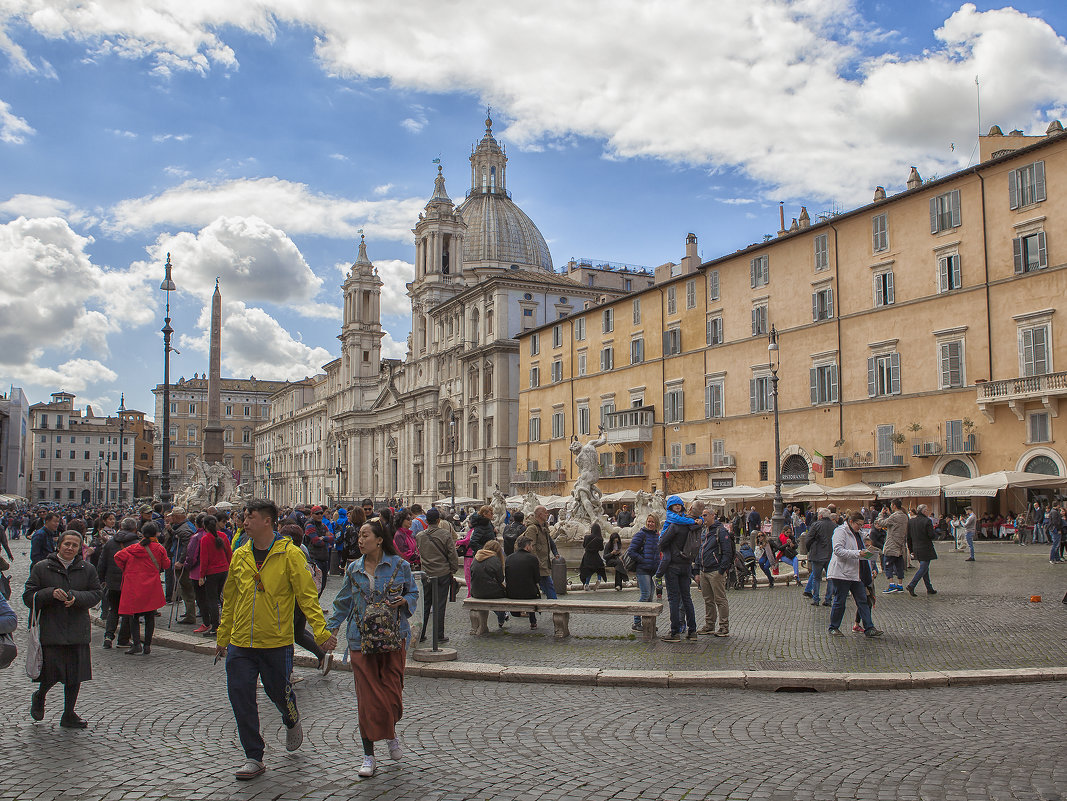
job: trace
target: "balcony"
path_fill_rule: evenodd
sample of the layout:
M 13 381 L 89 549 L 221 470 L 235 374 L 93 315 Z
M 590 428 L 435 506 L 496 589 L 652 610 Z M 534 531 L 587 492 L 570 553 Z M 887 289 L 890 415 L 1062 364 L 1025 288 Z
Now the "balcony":
M 647 476 L 646 463 L 641 462 L 600 464 L 600 471 L 601 477 L 606 479 L 636 476 Z
M 736 470 L 736 456 L 731 453 L 695 453 L 660 460 L 660 472 L 670 472 L 703 470 Z
M 998 381 L 981 382 L 977 386 L 977 402 L 979 409 L 990 422 L 994 422 L 994 408 L 996 404 L 1005 403 L 1021 422 L 1025 419 L 1024 409 L 1027 402 L 1040 401 L 1053 417 L 1058 416 L 1058 401 L 1060 397 L 1067 396 L 1067 371 Z
M 532 486 L 537 485 L 557 484 L 567 482 L 567 477 L 566 470 L 562 469 L 554 470 L 539 470 L 513 471 L 511 475 L 511 479 L 510 483 L 515 486 L 520 485 Z
M 903 451 L 894 448 L 892 452 L 887 451 L 878 453 L 868 451 L 864 453 L 854 452 L 850 454 L 846 453 L 839 453 L 834 455 L 834 470 L 872 470 L 900 468 L 904 466 L 906 457 Z
M 605 423 L 605 434 L 608 444 L 651 443 L 654 423 L 654 406 L 643 406 L 607 413 Z

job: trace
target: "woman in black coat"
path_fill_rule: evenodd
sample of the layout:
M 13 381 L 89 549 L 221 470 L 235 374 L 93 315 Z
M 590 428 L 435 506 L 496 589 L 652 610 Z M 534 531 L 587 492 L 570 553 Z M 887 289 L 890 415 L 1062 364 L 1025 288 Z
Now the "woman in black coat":
M 471 569 L 470 596 L 477 599 L 493 599 L 506 597 L 504 578 L 504 559 L 500 542 L 495 538 L 485 543 L 484 547 L 475 554 Z M 507 612 L 497 611 L 498 626 L 502 629 L 508 618 Z
M 607 544 L 604 549 L 604 561 L 607 566 L 614 568 L 615 587 L 616 591 L 621 591 L 624 582 L 628 580 L 628 574 L 622 563 L 622 555 L 624 552 L 620 534 L 616 532 L 610 535 Z
M 604 542 L 599 524 L 594 522 L 590 528 L 590 532 L 583 538 L 583 556 L 579 566 L 579 577 L 584 589 L 589 590 L 589 582 L 594 574 L 598 576 L 600 580 L 607 582 L 606 568 L 601 553 L 604 548 Z
M 91 627 L 89 609 L 99 603 L 103 593 L 95 568 L 81 557 L 83 540 L 79 532 L 67 530 L 60 537 L 57 550 L 35 564 L 26 583 L 23 600 L 27 607 L 38 610 L 43 660 L 38 689 L 31 697 L 31 716 L 36 722 L 43 719 L 46 693 L 56 683 L 64 684 L 64 711 L 59 724 L 66 728 L 84 728 L 88 725 L 74 711 L 81 683 L 92 678 L 90 656 Z

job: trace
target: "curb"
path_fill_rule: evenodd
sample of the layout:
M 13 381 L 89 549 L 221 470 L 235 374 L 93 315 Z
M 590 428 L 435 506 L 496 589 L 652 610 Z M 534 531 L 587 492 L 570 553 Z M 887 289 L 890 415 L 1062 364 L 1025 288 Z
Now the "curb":
M 562 668 L 535 666 L 505 666 L 501 664 L 469 662 L 415 663 L 409 658 L 405 670 L 406 675 L 433 678 L 600 687 L 649 687 L 686 689 L 701 688 L 744 689 L 768 692 L 813 692 L 982 686 L 1059 681 L 1067 681 L 1067 666 L 1035 668 L 925 671 L 892 673 L 882 672 L 860 673 L 754 670 L 664 671 L 637 669 Z M 192 642 L 169 631 L 157 631 L 153 637 L 153 645 L 213 656 L 215 648 L 213 641 Z M 316 668 L 317 660 L 311 655 L 294 654 L 294 666 Z M 351 664 L 335 658 L 332 670 L 351 672 Z M 98 619 L 92 618 L 93 624 L 102 627 Z

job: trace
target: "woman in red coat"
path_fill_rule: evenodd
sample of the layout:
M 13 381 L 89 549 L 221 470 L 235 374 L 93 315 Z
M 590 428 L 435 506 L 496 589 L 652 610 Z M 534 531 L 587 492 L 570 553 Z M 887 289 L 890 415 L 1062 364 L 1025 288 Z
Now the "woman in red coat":
M 205 591 L 204 615 L 208 630 L 204 633 L 204 637 L 214 637 L 217 633 L 220 617 L 221 593 L 227 578 L 232 553 L 230 543 L 225 531 L 221 530 L 214 516 L 206 515 L 202 524 L 206 533 L 199 539 L 199 582 Z
M 155 612 L 166 603 L 159 573 L 170 567 L 171 562 L 164 548 L 156 539 L 159 532 L 158 525 L 149 522 L 142 529 L 142 540 L 119 551 L 114 557 L 116 565 L 123 571 L 122 585 L 118 613 L 128 617 L 133 643 L 127 654 L 149 654 L 155 619 Z M 143 617 L 145 622 L 145 636 L 142 650 L 139 619 Z

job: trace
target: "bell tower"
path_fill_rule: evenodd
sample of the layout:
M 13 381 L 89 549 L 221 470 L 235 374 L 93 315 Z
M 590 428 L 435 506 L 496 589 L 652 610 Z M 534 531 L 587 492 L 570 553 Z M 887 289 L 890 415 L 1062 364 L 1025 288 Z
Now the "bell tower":
M 492 131 L 493 120 L 487 115 L 485 122 L 486 130 L 478 145 L 473 149 L 470 157 L 471 169 L 471 194 L 494 194 L 499 193 L 507 196 L 506 183 L 506 173 L 507 157 L 503 148 L 494 137 Z
M 342 286 L 344 299 L 343 322 L 339 338 L 342 343 L 342 375 L 345 386 L 356 383 L 358 379 L 370 378 L 375 381 L 380 370 L 382 330 L 380 319 L 380 304 L 382 281 L 367 255 L 365 239 L 362 233 L 357 258 L 353 264 Z

